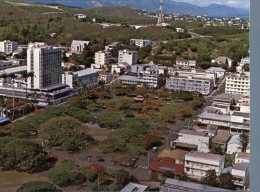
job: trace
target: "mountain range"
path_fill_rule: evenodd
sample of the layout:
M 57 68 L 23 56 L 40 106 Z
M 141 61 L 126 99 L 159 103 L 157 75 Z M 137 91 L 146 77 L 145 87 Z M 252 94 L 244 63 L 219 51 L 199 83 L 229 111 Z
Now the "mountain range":
M 179 2 L 172 0 L 164 0 L 164 12 L 168 14 L 173 13 L 177 14 L 194 15 L 198 15 L 212 17 L 249 17 L 249 11 L 248 9 L 232 7 L 225 5 L 217 4 L 213 4 L 204 7 L 183 2 Z M 158 11 L 160 3 L 159 0 L 23 0 L 25 1 L 33 3 L 56 4 L 85 8 L 91 8 L 103 6 L 126 6 L 147 11 L 156 12 Z

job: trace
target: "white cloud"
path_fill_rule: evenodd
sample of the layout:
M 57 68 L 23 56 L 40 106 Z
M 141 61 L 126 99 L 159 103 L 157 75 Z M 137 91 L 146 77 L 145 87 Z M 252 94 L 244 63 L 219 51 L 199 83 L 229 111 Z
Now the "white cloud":
M 235 7 L 244 8 L 249 8 L 250 6 L 250 0 L 175 0 L 181 2 L 185 2 L 198 5 L 203 6 L 205 6 L 216 3 L 217 4 L 223 4 Z

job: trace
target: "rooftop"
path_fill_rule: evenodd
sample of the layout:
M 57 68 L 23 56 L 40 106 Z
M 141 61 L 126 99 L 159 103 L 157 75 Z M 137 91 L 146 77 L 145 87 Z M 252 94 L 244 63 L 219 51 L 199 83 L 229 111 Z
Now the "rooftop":
M 238 116 L 248 118 L 250 117 L 249 113 L 237 112 L 235 112 L 231 115 L 234 116 Z
M 215 191 L 213 192 L 220 191 L 228 191 L 230 190 L 218 188 L 209 186 L 196 183 L 189 182 L 173 179 L 169 179 L 168 177 L 163 185 L 163 186 L 169 188 L 173 188 L 173 190 L 167 190 L 167 192 L 172 191 L 209 191 Z M 166 192 L 166 190 L 165 190 L 161 190 L 159 191 Z M 177 190 L 174 190 L 175 189 Z
M 235 96 L 237 95 L 227 93 L 223 93 L 219 95 L 218 95 L 213 98 L 214 101 L 221 101 L 230 102 L 237 97 Z
M 187 153 L 185 157 L 186 158 L 187 156 L 199 158 L 197 159 L 205 159 L 209 160 L 210 158 L 210 160 L 219 161 L 224 157 L 221 155 L 211 153 L 207 153 L 195 151 L 190 151 L 192 152 Z
M 226 72 L 226 70 L 220 67 L 211 67 L 209 68 L 205 71 L 214 72 Z
M 248 159 L 249 161 L 250 157 L 250 153 L 242 152 L 241 152 L 237 154 L 237 158 Z
M 242 171 L 246 171 L 248 169 L 249 165 L 248 163 L 236 163 L 233 167 L 233 169 Z
M 7 73 L 5 74 L 16 73 L 20 73 L 26 71 L 27 71 L 27 66 L 18 66 L 20 67 L 7 68 L 9 69 L 2 70 L 1 69 L 0 74 Z
M 159 155 L 159 157 L 167 157 L 172 158 L 174 159 L 183 161 L 185 159 L 185 155 L 189 152 L 184 150 L 178 149 L 174 149 L 176 150 L 163 150 Z
M 229 144 L 235 144 L 243 146 L 242 145 L 241 140 L 239 135 L 233 135 L 230 139 L 228 143 Z
M 89 41 L 75 40 L 73 40 L 71 45 L 79 45 L 84 46 L 85 44 L 88 45 L 89 43 Z
M 231 136 L 231 134 L 229 132 L 225 131 L 218 131 L 217 135 L 213 138 L 212 142 L 216 144 L 220 144 L 222 145 L 227 144 Z
M 199 136 L 206 136 L 206 134 L 201 132 L 199 132 L 194 130 L 182 129 L 182 131 L 181 129 L 179 133 L 184 134 L 194 135 Z
M 231 59 L 225 56 L 220 56 L 215 59 L 214 60 L 216 61 L 225 63 L 227 59 L 228 60 L 232 60 Z
M 219 121 L 230 122 L 231 120 L 231 116 L 227 115 L 223 115 L 211 113 L 204 112 L 200 114 L 199 117 L 204 119 L 215 120 Z
M 119 77 L 120 80 L 127 81 L 138 81 L 138 77 L 134 76 L 123 75 Z
M 119 192 L 144 192 L 148 187 L 148 186 L 135 183 L 129 182 L 131 183 L 129 183 Z
M 184 164 L 179 162 L 175 161 L 175 159 L 168 157 L 157 157 L 150 163 L 149 168 L 152 170 L 160 172 L 165 172 L 169 171 L 176 175 L 183 175 L 184 171 Z

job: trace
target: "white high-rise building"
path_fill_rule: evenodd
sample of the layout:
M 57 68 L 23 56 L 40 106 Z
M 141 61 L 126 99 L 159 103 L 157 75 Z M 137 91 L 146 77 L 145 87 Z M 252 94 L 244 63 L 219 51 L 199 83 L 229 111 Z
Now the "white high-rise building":
M 61 56 L 61 49 L 55 47 L 49 46 L 45 43 L 30 43 L 27 52 L 27 68 L 28 72 L 33 72 L 35 77 L 28 80 L 29 86 L 30 88 L 35 89 L 43 89 L 51 87 L 57 85 L 61 85 L 62 81 L 62 77 Z
M 108 65 L 110 63 L 111 55 L 109 51 L 99 51 L 95 53 L 95 64 Z
M 137 63 L 138 59 L 138 52 L 136 51 L 130 51 L 126 49 L 124 50 L 120 50 L 119 52 L 118 59 L 118 63 L 126 63 L 130 65 L 133 65 Z
M 17 51 L 18 45 L 18 43 L 17 42 L 8 40 L 3 40 L 5 41 L 1 41 L 0 44 L 0 52 L 2 52 L 8 55 L 12 54 L 16 49 Z

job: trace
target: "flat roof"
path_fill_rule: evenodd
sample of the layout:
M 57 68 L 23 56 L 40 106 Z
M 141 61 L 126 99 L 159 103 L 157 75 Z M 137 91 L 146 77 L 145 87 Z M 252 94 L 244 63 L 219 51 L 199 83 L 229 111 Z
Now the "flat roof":
M 249 118 L 250 117 L 249 113 L 238 112 L 234 112 L 233 114 L 232 112 L 232 116 L 237 116 Z
M 129 183 L 119 192 L 144 192 L 148 187 L 148 186 L 140 184 L 129 182 L 131 183 Z
M 237 155 L 237 158 L 248 159 L 249 161 L 250 157 L 250 153 L 243 152 L 239 152 Z
M 174 150 L 163 150 L 159 155 L 159 157 L 167 157 L 172 158 L 178 160 L 183 160 L 185 159 L 185 155 L 189 152 L 181 149 L 176 149 Z
M 235 96 L 237 95 L 227 93 L 223 93 L 219 95 L 218 95 L 213 98 L 214 101 L 226 101 L 230 102 L 237 97 Z
M 174 188 L 178 190 L 175 191 L 179 191 L 178 189 L 185 191 L 194 191 L 192 190 L 201 191 L 215 191 L 213 192 L 220 191 L 230 191 L 230 190 L 218 188 L 205 185 L 196 183 L 189 182 L 173 179 L 167 178 L 164 184 L 164 187 Z M 174 191 L 176 190 L 171 190 Z
M 182 129 L 182 131 L 181 129 L 179 133 L 193 135 L 202 136 L 206 136 L 206 134 L 201 132 L 199 132 L 195 130 Z
M 93 70 L 92 70 L 89 68 L 85 69 L 78 71 L 72 73 L 79 75 L 77 76 L 83 76 L 91 74 L 95 74 L 96 73 L 97 75 L 97 72 Z
M 231 136 L 231 134 L 229 132 L 225 131 L 218 131 L 216 136 L 213 138 L 212 142 L 218 144 L 227 144 Z
M 226 72 L 226 70 L 220 67 L 211 67 L 209 68 L 205 71 L 214 72 Z
M 221 160 L 223 157 L 222 155 L 215 154 L 211 153 L 207 153 L 195 151 L 190 151 L 192 152 L 187 153 L 185 157 L 187 156 L 194 157 L 201 159 L 209 159 L 217 161 Z
M 231 120 L 231 116 L 227 115 L 216 114 L 212 113 L 204 112 L 200 114 L 199 117 L 204 119 L 215 120 L 227 122 L 230 122 Z
M 134 76 L 123 75 L 119 77 L 120 80 L 127 81 L 133 81 L 137 82 L 138 81 L 138 77 Z
M 236 144 L 242 146 L 241 140 L 239 135 L 233 135 L 230 139 L 228 143 L 229 144 Z
M 249 165 L 248 163 L 236 163 L 233 167 L 233 169 L 242 171 L 246 171 L 248 169 Z
M 26 66 L 21 66 L 9 68 L 4 70 L 0 70 L 0 74 L 7 73 L 5 74 L 15 73 L 19 73 L 25 71 L 27 71 L 27 66 L 25 65 Z

